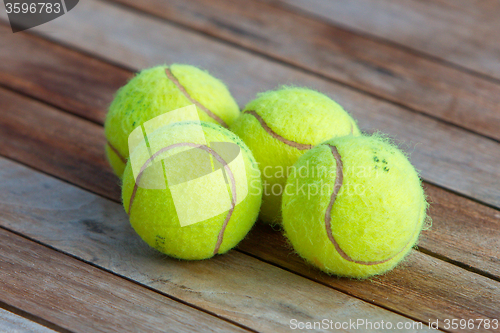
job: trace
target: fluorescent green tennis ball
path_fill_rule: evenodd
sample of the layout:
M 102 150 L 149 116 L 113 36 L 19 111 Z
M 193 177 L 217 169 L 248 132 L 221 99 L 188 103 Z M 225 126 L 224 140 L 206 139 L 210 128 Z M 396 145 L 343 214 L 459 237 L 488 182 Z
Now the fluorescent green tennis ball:
M 149 120 L 166 112 L 190 105 L 195 103 L 200 120 L 215 123 L 227 127 L 237 118 L 240 112 L 237 104 L 224 84 L 205 71 L 190 65 L 174 64 L 170 66 L 159 66 L 142 71 L 117 92 L 116 96 L 109 109 L 105 123 L 105 134 L 108 142 L 105 148 L 108 159 L 113 169 L 118 176 L 122 176 L 126 161 L 129 155 L 128 146 L 128 137 L 132 130 Z
M 123 175 L 122 198 L 125 210 L 129 215 L 131 225 L 144 241 L 161 252 L 176 258 L 190 260 L 200 260 L 224 253 L 236 246 L 245 236 L 256 221 L 261 203 L 262 187 L 259 170 L 251 151 L 235 134 L 215 124 L 200 122 L 178 122 L 148 136 L 148 149 L 133 149 Z M 146 161 L 152 156 L 156 156 L 153 163 L 149 165 L 158 177 L 145 179 L 145 174 L 148 169 L 135 179 L 133 170 L 135 161 Z M 180 226 L 186 216 L 203 215 L 217 207 L 222 207 L 225 201 L 229 206 L 208 218 L 197 219 L 198 223 Z M 195 147 L 197 142 L 191 139 L 198 129 L 208 144 Z M 208 166 L 208 172 L 203 172 L 203 165 Z M 148 164 L 141 162 L 139 170 Z M 196 156 L 185 160 L 184 156 Z M 230 145 L 229 153 L 226 144 Z M 158 188 L 164 183 L 164 188 Z
M 247 105 L 241 115 L 233 124 L 231 128 L 251 149 L 260 167 L 262 174 L 264 194 L 260 217 L 264 221 L 272 224 L 281 222 L 281 197 L 286 181 L 288 171 L 302 154 L 314 146 L 331 138 L 350 134 L 359 135 L 360 133 L 355 121 L 341 106 L 325 95 L 311 89 L 303 88 L 286 87 L 279 90 L 266 92 L 261 94 Z
M 346 277 L 364 278 L 383 273 L 395 267 L 410 251 L 417 241 L 426 217 L 427 204 L 419 176 L 404 154 L 385 140 L 375 136 L 347 136 L 327 141 L 304 154 L 296 163 L 294 173 L 288 178 L 286 191 L 283 197 L 283 225 L 285 233 L 296 252 L 310 263 L 328 273 Z

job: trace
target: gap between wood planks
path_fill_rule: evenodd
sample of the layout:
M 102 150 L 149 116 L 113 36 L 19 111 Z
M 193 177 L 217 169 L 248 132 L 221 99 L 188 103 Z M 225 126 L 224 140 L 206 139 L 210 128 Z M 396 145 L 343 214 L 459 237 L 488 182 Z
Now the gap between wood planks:
M 201 34 L 241 49 L 330 81 L 338 83 L 377 99 L 381 99 L 414 112 L 426 115 L 496 141 L 500 141 L 500 135 L 497 130 L 500 122 L 496 107 L 500 102 L 500 86 L 471 75 L 434 63 L 430 60 L 409 54 L 405 51 L 368 40 L 364 37 L 325 23 L 313 21 L 296 13 L 284 10 L 279 6 L 269 6 L 266 1 L 237 0 L 230 3 L 222 0 L 169 1 L 149 0 L 138 2 L 127 0 L 103 0 L 110 3 L 137 10 L 141 13 Z M 476 109 L 480 109 L 481 118 L 474 115 Z M 203 8 L 203 13 L 199 12 L 196 8 Z M 271 15 L 268 10 L 274 10 Z
M 380 1 L 366 0 L 346 2 L 340 1 L 325 2 L 313 0 L 258 0 L 263 2 L 276 5 L 331 24 L 338 25 L 347 30 L 355 33 L 414 53 L 422 57 L 428 57 L 436 61 L 494 82 L 500 82 L 498 65 L 493 71 L 488 66 L 499 46 L 491 43 L 491 32 L 497 31 L 498 2 L 491 0 L 484 1 L 442 0 L 430 2 L 412 1 L 396 1 L 384 0 Z M 453 39 L 454 46 L 444 45 L 433 40 L 437 36 L 442 41 Z M 457 43 L 462 45 L 456 51 Z M 484 56 L 489 61 L 481 61 Z M 419 22 L 423 19 L 427 24 Z M 394 15 L 394 10 L 399 13 Z M 363 6 L 369 10 L 364 10 Z
M 444 91 L 440 94 L 458 100 L 452 104 L 452 110 L 436 110 L 442 109 L 442 105 L 446 103 L 440 101 L 436 104 L 435 100 L 443 97 L 435 96 L 429 99 L 430 92 L 434 90 L 429 88 L 425 94 L 421 94 L 421 98 L 413 99 L 408 105 L 408 99 L 412 99 L 413 94 L 407 94 L 402 97 L 395 97 L 387 94 L 379 84 L 375 89 L 368 87 L 359 86 L 356 81 L 350 82 L 344 78 L 336 79 L 335 74 L 330 73 L 327 75 L 313 67 L 307 65 L 303 62 L 292 61 L 278 55 L 273 55 L 271 51 L 263 52 L 258 46 L 254 47 L 250 45 L 238 43 L 234 38 L 226 36 L 220 32 L 213 34 L 207 33 L 202 29 L 185 24 L 161 19 L 175 25 L 179 25 L 184 29 L 197 32 L 215 39 L 220 42 L 228 43 L 234 47 L 252 52 L 259 56 L 290 66 L 305 73 L 319 77 L 331 82 L 337 83 L 376 99 L 384 101 L 412 112 L 424 115 L 436 120 L 453 125 L 471 133 L 487 137 L 496 141 L 500 141 L 500 136 L 495 126 L 496 122 L 500 124 L 500 119 L 495 120 L 495 116 L 496 112 L 491 110 L 492 105 L 498 105 L 500 98 L 497 102 L 488 99 L 492 96 L 500 96 L 500 87 L 497 85 L 499 92 L 495 94 L 492 90 L 486 97 L 482 96 L 477 101 L 481 106 L 484 118 L 468 115 L 469 109 L 461 104 L 464 103 L 469 106 L 477 96 L 473 91 L 467 92 L 467 87 L 484 84 L 479 81 L 470 83 L 471 77 L 455 77 L 453 81 L 460 86 L 451 88 L 457 90 L 455 95 L 450 95 L 450 91 Z M 108 3 L 110 1 L 111 5 L 120 6 L 126 8 L 136 8 L 141 7 L 135 3 L 131 5 L 129 0 L 109 0 L 104 2 Z M 442 85 L 447 85 L 451 83 L 444 81 L 440 83 L 439 79 L 449 76 L 441 73 L 434 87 L 440 91 Z M 427 74 L 434 72 L 436 68 L 432 71 L 424 65 L 423 68 Z M 419 81 L 419 77 L 412 77 L 410 81 L 414 84 Z M 97 53 L 87 52 L 86 53 L 102 59 Z M 107 62 L 118 64 L 111 59 L 107 58 Z M 140 12 L 156 18 L 158 17 L 148 13 Z M 374 70 L 370 75 L 376 75 L 378 70 Z M 420 86 L 419 82 L 415 88 L 425 88 Z M 362 68 L 361 72 L 371 72 Z M 424 99 L 424 104 L 418 104 Z M 347 74 L 353 74 L 352 70 Z M 408 72 L 407 75 L 415 75 Z M 366 78 L 360 78 L 362 82 Z M 120 67 L 127 68 L 121 64 Z M 68 43 L 62 43 L 68 46 Z
M 0 246 L 4 248 L 0 258 L 12 266 L 14 262 L 19 263 L 12 273 L 8 268 L 2 270 L 3 291 L 0 303 L 0 307 L 11 310 L 21 316 L 58 331 L 86 331 L 98 323 L 100 330 L 108 330 L 136 326 L 136 329 L 144 330 L 148 328 L 161 333 L 165 324 L 176 326 L 178 331 L 220 331 L 257 332 L 254 330 L 169 295 L 66 252 L 0 225 L 0 238 L 4 239 Z M 47 287 L 37 286 L 37 282 L 49 283 Z M 49 307 L 39 305 L 45 301 L 53 305 Z M 184 318 L 186 322 L 179 322 L 177 317 Z M 85 298 L 85 294 L 91 295 L 91 301 Z M 18 298 L 21 288 L 24 297 Z
M 418 250 L 423 253 L 436 258 L 442 260 L 466 270 L 486 277 L 496 281 L 500 282 L 500 277 L 494 275 L 486 271 L 478 269 L 474 267 L 465 264 L 461 262 L 445 256 L 435 252 L 429 250 L 423 247 L 419 246 Z
M 19 84 L 23 80 L 17 79 L 16 88 L 28 94 L 39 96 L 61 108 L 84 116 L 88 116 L 88 109 L 92 109 L 91 118 L 101 124 L 105 114 L 104 107 L 109 101 L 103 102 L 103 99 L 110 98 L 115 90 L 124 83 L 131 73 L 118 70 L 111 66 L 91 58 L 83 61 L 81 55 L 70 52 L 58 45 L 53 45 L 54 53 L 48 53 L 52 58 L 45 54 L 43 58 L 49 57 L 51 60 L 37 68 L 36 64 L 25 65 L 21 59 L 21 65 L 11 66 L 17 70 L 26 69 L 29 80 L 38 79 L 28 84 Z M 32 51 L 41 48 L 52 49 L 46 41 L 30 38 L 35 42 L 26 46 Z M 61 83 L 52 76 L 45 76 L 52 68 L 58 72 L 62 71 L 57 65 L 63 68 L 62 72 L 67 76 L 71 76 L 71 80 L 65 80 L 65 75 L 56 77 L 63 78 Z M 68 93 L 68 88 L 75 84 L 74 91 L 69 97 L 64 95 Z M 109 184 L 110 177 L 105 177 L 102 184 L 107 184 L 112 187 L 116 184 Z M 99 91 L 98 98 L 87 98 L 94 95 L 94 91 Z M 97 193 L 107 196 L 106 192 L 98 189 Z M 107 168 L 107 162 L 100 162 L 101 167 Z M 75 100 L 79 102 L 68 105 L 69 100 Z M 15 78 L 16 71 L 6 78 Z M 19 58 L 26 52 L 17 52 Z M 32 88 L 40 88 L 40 86 L 46 90 L 32 89 Z M 91 73 L 100 73 L 97 77 Z M 55 96 L 56 103 L 51 98 Z M 431 247 L 430 251 L 437 253 Z M 102 188 L 111 188 L 107 185 Z M 39 84 L 34 87 L 33 83 Z M 57 63 L 55 67 L 50 66 Z M 82 86 L 81 82 L 86 82 Z M 46 85 L 50 89 L 45 89 Z M 54 95 L 54 91 L 59 92 Z M 52 96 L 48 97 L 52 91 Z M 100 80 L 106 83 L 104 85 Z M 477 270 L 481 272 L 486 270 Z M 71 67 L 75 67 L 76 71 Z
M 97 161 L 91 164 L 100 169 L 91 171 L 80 173 L 80 178 L 76 179 L 73 174 L 59 174 L 58 176 L 63 179 L 71 179 L 79 185 L 101 195 L 114 199 L 117 197 L 109 196 L 109 189 L 113 189 L 111 193 L 119 192 L 117 190 L 114 176 L 110 173 L 109 168 L 102 151 L 96 146 L 89 155 L 86 151 L 82 156 L 77 156 L 80 161 L 72 163 L 72 168 L 77 168 L 77 165 L 84 166 L 90 163 L 88 161 Z M 79 62 L 73 65 L 77 68 L 75 75 L 77 81 L 88 82 L 90 87 L 95 87 L 105 95 L 111 95 L 114 91 L 119 86 L 130 76 L 128 72 L 115 70 L 116 74 L 121 73 L 120 75 L 108 75 L 106 68 L 112 69 L 113 67 L 100 62 L 91 61 L 83 63 Z M 101 100 L 93 98 L 87 98 L 80 103 L 94 101 L 94 107 L 83 107 L 77 103 L 75 108 L 84 115 L 88 109 L 95 110 L 90 113 L 97 123 L 102 124 L 103 112 L 98 106 L 105 104 Z M 94 82 L 92 74 L 88 77 L 79 77 L 94 72 L 102 74 L 102 78 L 106 83 L 99 87 L 98 82 Z M 470 262 L 466 267 L 475 272 L 487 276 L 492 276 L 487 270 L 475 267 Z M 102 175 L 99 186 L 95 187 L 87 185 L 93 184 L 96 174 L 100 174 L 106 170 L 106 176 Z M 84 143 L 88 140 L 83 131 L 76 136 L 83 136 L 75 141 L 69 141 L 76 145 Z M 38 77 L 38 70 L 30 66 L 26 66 L 30 76 Z M 435 248 L 432 243 L 428 243 L 429 248 L 423 245 L 430 253 L 439 253 L 441 250 Z M 84 96 L 92 96 L 93 93 L 84 91 L 88 88 L 86 85 L 79 88 L 85 92 L 77 95 Z M 66 91 L 71 82 L 64 81 L 60 84 L 62 91 Z M 455 257 L 441 253 L 442 258 L 448 258 L 454 262 L 461 262 Z M 431 193 L 431 197 L 441 197 L 440 193 L 430 186 Z M 63 68 L 67 67 L 63 59 L 53 60 Z M 43 96 L 46 101 L 51 91 L 42 91 L 38 94 Z M 63 107 L 67 101 L 62 98 L 56 98 L 56 100 L 62 100 L 58 107 Z M 56 90 L 58 85 L 54 84 L 44 84 Z M 46 165 L 42 170 L 52 170 L 50 165 Z M 32 50 L 38 50 L 33 44 L 27 47 Z M 67 60 L 71 65 L 76 60 L 69 58 L 74 60 Z M 30 92 L 37 94 L 38 89 L 34 89 Z M 61 160 L 68 161 L 68 157 L 61 157 Z M 466 211 L 459 216 L 468 216 Z M 87 142 L 90 146 L 94 145 L 93 141 Z M 44 120 L 39 120 L 39 125 L 43 124 Z M 27 89 L 22 87 L 17 87 L 23 91 Z M 443 213 L 440 218 L 446 220 Z M 47 83 L 43 78 L 40 83 Z M 22 160 L 22 157 L 17 157 L 16 160 Z M 460 218 L 458 216 L 455 222 L 456 224 Z M 40 46 L 48 47 L 45 43 Z M 71 127 L 70 123 L 64 126 Z M 60 140 L 68 140 L 63 138 L 62 136 Z M 57 48 L 63 49 L 59 45 Z M 40 165 L 37 165 L 38 169 L 40 169 Z M 22 54 L 25 52 L 16 52 Z M 77 60 L 81 57 L 75 57 Z M 8 155 L 12 157 L 17 155 Z M 44 64 L 43 68 L 47 68 Z M 82 110 L 78 109 L 79 106 Z M 70 95 L 75 96 L 76 94 Z
M 432 298 L 446 290 L 452 294 L 442 295 L 443 299 L 452 299 L 453 304 L 462 304 L 466 301 L 458 301 L 446 283 L 454 281 L 453 285 L 466 286 L 471 280 L 482 281 L 478 276 L 467 274 L 459 268 L 445 267 L 446 263 L 416 252 L 412 252 L 412 257 L 419 260 L 412 260 L 415 270 L 409 271 L 401 269 L 377 279 L 363 283 L 358 287 L 344 280 L 337 281 L 311 269 L 295 256 L 290 256 L 290 249 L 284 244 L 281 236 L 277 237 L 276 233 L 267 233 L 260 224 L 254 231 L 258 233 L 260 239 L 268 239 L 264 241 L 258 240 L 254 237 L 248 237 L 239 247 L 257 256 L 260 260 L 274 262 L 273 266 L 279 266 L 286 267 L 290 270 L 306 276 L 312 280 L 347 294 L 355 296 L 381 307 L 420 321 L 425 322 L 426 318 L 413 313 L 415 301 L 413 297 L 410 305 L 407 298 L 393 293 L 394 289 L 399 290 L 402 286 L 409 294 L 418 295 L 420 299 Z M 54 157 L 59 161 L 71 161 L 75 166 L 88 163 L 97 158 L 91 154 L 80 159 L 74 151 L 74 141 L 89 140 L 84 146 L 89 146 L 89 151 L 102 152 L 98 147 L 104 144 L 104 138 L 101 127 L 69 114 L 56 110 L 51 111 L 48 107 L 16 97 L 23 105 L 19 105 L 18 112 L 25 113 L 18 116 L 24 119 L 29 119 L 43 128 L 50 128 L 49 123 L 54 129 L 71 127 L 72 131 L 55 130 L 64 136 L 43 136 L 55 142 L 63 142 L 68 145 L 70 155 L 61 155 Z M 29 150 L 17 158 L 30 165 L 47 170 L 47 166 L 40 166 L 40 162 L 27 160 L 35 158 L 34 152 L 48 151 L 44 146 L 35 141 L 30 141 Z M 105 179 L 114 177 L 108 167 L 103 170 L 98 161 L 96 168 L 90 171 L 91 177 L 88 181 L 102 183 L 100 175 Z M 444 308 L 443 304 L 429 312 L 434 314 L 443 310 L 453 308 L 449 303 Z M 411 285 L 417 281 L 425 280 L 432 284 L 423 287 Z M 114 188 L 112 198 L 119 203 L 119 188 Z M 59 166 L 48 173 L 60 174 L 62 170 Z M 433 307 L 440 303 L 436 300 L 427 300 Z M 6 101 L 10 99 L 3 92 L 1 100 Z M 473 293 L 477 295 L 482 294 L 479 288 Z M 96 159 L 106 163 L 103 156 Z M 469 310 L 475 307 L 469 302 L 468 306 Z M 37 136 L 41 135 L 40 130 L 36 128 Z M 398 306 L 394 306 L 393 301 L 399 302 Z M 75 168 L 68 164 L 69 169 Z M 395 299 L 389 299 L 390 294 Z M 458 308 L 452 311 L 462 311 Z M 457 281 L 458 277 L 464 281 Z M 380 298 L 380 294 L 387 297 Z M 402 307 L 409 310 L 402 311 Z M 62 118 L 67 120 L 61 122 Z M 46 121 L 48 126 L 44 125 Z
M 12 328 L 11 331 L 15 331 L 17 328 L 21 333 L 20 328 L 22 327 L 16 327 L 17 321 L 21 321 L 20 326 L 24 326 L 21 328 L 26 328 L 26 326 L 31 326 L 32 331 L 29 333 L 49 333 L 53 332 L 68 333 L 74 333 L 68 330 L 42 318 L 34 315 L 21 309 L 16 308 L 4 302 L 0 301 L 0 325 L 4 325 L 2 321 L 5 318 L 10 321 L 15 328 Z M 2 226 L 1 229 L 5 229 Z M 38 327 L 39 324 L 42 327 Z

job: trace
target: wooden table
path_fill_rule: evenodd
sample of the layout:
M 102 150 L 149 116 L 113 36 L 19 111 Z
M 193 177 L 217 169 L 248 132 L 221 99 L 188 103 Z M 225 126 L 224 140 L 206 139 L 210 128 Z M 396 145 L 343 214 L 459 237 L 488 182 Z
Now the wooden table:
M 499 332 L 494 320 L 500 320 L 500 37 L 500 3 L 496 0 L 230 0 L 85 0 L 64 16 L 26 32 L 13 34 L 6 22 L 5 10 L 1 9 L 0 44 L 0 332 L 93 332 L 248 331 L 271 332 L 304 331 L 303 324 L 325 321 L 334 329 L 316 326 L 316 330 L 360 332 L 371 331 L 368 326 L 344 325 L 362 320 L 375 326 L 382 321 L 404 329 L 379 331 L 435 331 L 426 325 L 438 321 L 440 330 L 451 332 Z M 120 185 L 104 157 L 103 121 L 114 92 L 143 67 L 178 62 L 199 65 L 225 81 L 242 107 L 259 92 L 285 84 L 307 86 L 324 92 L 346 107 L 365 132 L 385 131 L 409 152 L 413 164 L 420 170 L 431 205 L 432 228 L 423 232 L 418 246 L 402 265 L 384 276 L 362 281 L 327 276 L 308 266 L 290 250 L 280 231 L 258 224 L 236 250 L 203 262 L 184 262 L 170 259 L 149 248 L 135 234 L 120 203 Z

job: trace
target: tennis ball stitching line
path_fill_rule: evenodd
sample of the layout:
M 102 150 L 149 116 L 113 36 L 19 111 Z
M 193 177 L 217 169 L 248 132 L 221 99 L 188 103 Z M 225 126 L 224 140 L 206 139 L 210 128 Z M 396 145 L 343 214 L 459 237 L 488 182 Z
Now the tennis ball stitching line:
M 167 76 L 188 99 L 191 102 L 197 106 L 201 109 L 210 117 L 216 121 L 222 126 L 228 129 L 228 125 L 217 115 L 211 111 L 206 107 L 203 105 L 198 101 L 191 97 L 187 91 L 184 86 L 182 86 L 178 80 L 173 74 L 169 68 L 165 68 L 165 72 Z
M 299 150 L 307 150 L 312 148 L 312 145 L 308 144 L 303 144 L 295 142 L 296 141 L 289 140 L 281 136 L 275 132 L 271 129 L 260 115 L 254 110 L 246 110 L 244 112 L 253 116 L 257 119 L 265 131 L 269 134 L 274 138 L 282 142 Z
M 310 144 L 303 144 L 290 140 L 287 139 L 278 134 L 271 129 L 260 115 L 254 110 L 247 110 L 243 112 L 253 116 L 257 119 L 265 131 L 269 134 L 274 138 L 286 144 L 299 150 L 308 150 L 310 149 L 314 146 Z M 352 135 L 353 133 L 353 125 L 351 122 L 351 127 L 350 131 Z
M 111 149 L 125 165 L 126 162 L 126 159 L 120 154 L 116 147 L 114 147 L 107 139 L 107 143 L 108 145 Z
M 395 257 L 403 251 L 411 241 L 413 233 L 408 242 L 399 252 L 387 259 L 382 260 L 378 261 L 361 261 L 353 259 L 342 250 L 340 246 L 336 241 L 332 233 L 331 226 L 331 211 L 335 202 L 338 193 L 343 184 L 343 165 L 341 157 L 336 147 L 327 143 L 336 161 L 336 176 L 334 188 L 330 201 L 325 214 L 325 224 L 326 232 L 330 241 L 334 246 L 336 250 L 341 256 L 344 259 L 348 261 L 363 265 L 375 265 L 384 263 L 389 261 Z
M 191 147 L 201 149 L 211 154 L 217 161 L 223 165 L 226 172 L 230 179 L 231 183 L 231 191 L 232 195 L 231 200 L 231 206 L 226 217 L 222 227 L 218 235 L 217 242 L 213 254 L 217 254 L 219 250 L 222 243 L 225 230 L 230 219 L 234 211 L 236 200 L 236 185 L 234 176 L 228 165 L 224 159 L 211 148 L 205 145 L 196 144 L 192 143 L 178 143 L 163 148 L 158 151 L 149 158 L 144 164 L 141 168 L 134 185 L 133 191 L 130 200 L 129 204 L 128 215 L 130 216 L 132 205 L 136 195 L 138 188 L 138 184 L 142 175 L 144 171 L 151 162 L 160 154 L 169 150 L 179 147 Z

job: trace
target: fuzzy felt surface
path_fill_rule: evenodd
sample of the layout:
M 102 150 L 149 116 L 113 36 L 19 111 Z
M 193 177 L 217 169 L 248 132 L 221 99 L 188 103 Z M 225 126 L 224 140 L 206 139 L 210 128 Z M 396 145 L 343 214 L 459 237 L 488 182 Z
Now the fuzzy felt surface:
M 247 105 L 241 115 L 233 124 L 231 128 L 251 149 L 259 165 L 262 175 L 264 192 L 260 218 L 267 223 L 276 224 L 281 222 L 281 202 L 282 192 L 286 183 L 288 171 L 300 156 L 308 150 L 301 150 L 272 136 L 249 111 L 255 111 L 273 132 L 285 139 L 300 144 L 314 146 L 329 139 L 350 134 L 359 135 L 360 133 L 355 121 L 342 107 L 325 95 L 313 90 L 305 88 L 286 87 L 281 89 L 261 94 Z
M 105 134 L 107 139 L 125 160 L 129 157 L 128 144 L 128 136 L 134 129 L 149 120 L 166 112 L 174 110 L 193 104 L 183 91 L 171 80 L 167 77 L 166 70 L 169 70 L 191 98 L 218 116 L 227 124 L 231 124 L 239 115 L 239 107 L 225 85 L 205 71 L 190 65 L 174 64 L 170 66 L 159 66 L 143 70 L 118 91 L 109 109 L 105 122 Z M 121 178 L 125 164 L 108 145 L 106 151 L 108 159 L 116 174 Z M 217 123 L 215 119 L 209 116 L 198 104 L 197 109 L 200 120 Z
M 170 256 L 181 259 L 194 260 L 206 259 L 213 256 L 219 234 L 228 215 L 227 211 L 198 223 L 181 227 L 176 209 L 181 206 L 175 205 L 170 187 L 168 180 L 166 189 L 150 189 L 138 187 L 131 208 L 130 203 L 135 183 L 131 162 L 132 158 L 142 158 L 143 151 L 137 149 L 132 152 L 131 158 L 127 163 L 123 177 L 122 198 L 125 210 L 129 213 L 130 223 L 143 240 L 156 249 Z M 223 240 L 217 253 L 221 254 L 227 252 L 238 244 L 246 235 L 254 224 L 258 216 L 262 194 L 260 173 L 250 150 L 238 137 L 228 130 L 212 123 L 200 122 L 207 143 L 214 142 L 229 142 L 239 145 L 244 163 L 244 170 L 231 169 L 235 177 L 236 187 L 241 187 L 241 182 L 246 181 L 248 192 L 244 199 L 236 205 L 223 235 Z M 169 130 L 160 132 L 159 137 L 151 137 L 165 147 L 182 142 L 186 142 L 186 134 L 192 133 L 200 123 L 186 122 L 181 122 L 171 125 Z M 229 196 L 233 185 L 229 182 L 224 192 L 210 188 L 204 188 L 209 200 L 200 201 L 193 205 L 184 208 L 195 210 L 209 210 L 221 195 Z M 170 164 L 163 160 L 167 173 L 181 175 L 188 179 L 194 179 L 200 176 L 198 172 L 199 166 L 196 161 L 191 165 L 178 166 Z
M 394 268 L 409 252 L 416 243 L 426 218 L 427 203 L 418 174 L 405 155 L 385 139 L 375 136 L 347 136 L 330 140 L 309 151 L 300 158 L 295 165 L 295 172 L 288 179 L 286 192 L 283 197 L 283 225 L 285 234 L 297 253 L 313 265 L 330 274 L 359 278 L 364 278 L 383 273 Z M 339 248 L 338 249 L 329 237 L 326 223 L 326 215 L 332 196 L 338 175 L 338 164 L 333 153 L 332 146 L 336 148 L 340 157 L 343 181 L 329 213 L 331 220 L 331 235 Z

